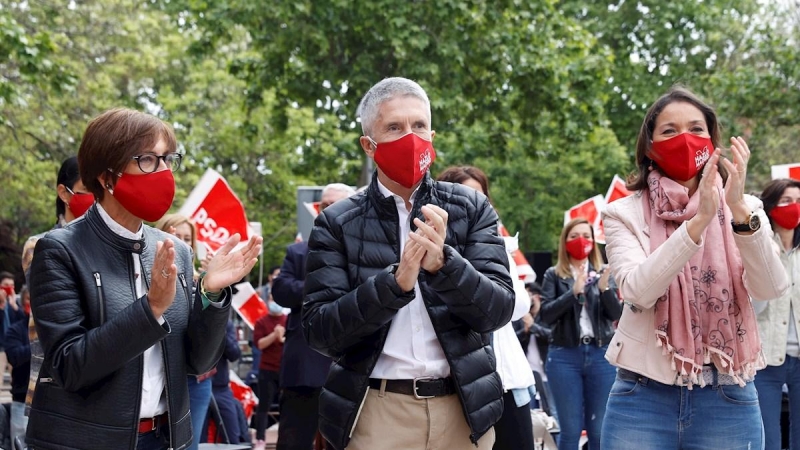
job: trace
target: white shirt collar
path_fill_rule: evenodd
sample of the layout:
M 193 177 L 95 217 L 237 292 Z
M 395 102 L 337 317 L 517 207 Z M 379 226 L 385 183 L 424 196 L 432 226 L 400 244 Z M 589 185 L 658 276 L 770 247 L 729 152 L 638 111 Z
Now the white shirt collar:
M 102 219 L 112 232 L 124 238 L 134 240 L 138 240 L 142 238 L 143 234 L 142 226 L 140 224 L 139 230 L 135 233 L 127 229 L 115 221 L 104 209 L 98 201 L 97 204 L 97 209 Z
M 395 203 L 398 208 L 406 209 L 405 205 L 405 201 L 403 198 L 389 190 L 386 186 L 382 184 L 376 176 L 376 182 L 377 180 L 379 190 L 384 197 L 394 197 Z M 421 184 L 411 193 L 410 197 L 409 202 L 413 207 L 415 196 Z

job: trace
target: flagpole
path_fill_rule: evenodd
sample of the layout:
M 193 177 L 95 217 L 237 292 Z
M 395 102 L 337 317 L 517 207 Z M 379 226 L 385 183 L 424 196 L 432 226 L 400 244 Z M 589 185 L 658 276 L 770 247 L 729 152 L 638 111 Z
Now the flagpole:
M 263 244 L 262 246 L 259 259 L 260 259 L 259 278 L 259 285 L 258 283 L 259 288 L 264 285 L 263 284 L 264 260 L 264 251 Z M 265 298 L 264 301 L 266 302 L 268 299 Z

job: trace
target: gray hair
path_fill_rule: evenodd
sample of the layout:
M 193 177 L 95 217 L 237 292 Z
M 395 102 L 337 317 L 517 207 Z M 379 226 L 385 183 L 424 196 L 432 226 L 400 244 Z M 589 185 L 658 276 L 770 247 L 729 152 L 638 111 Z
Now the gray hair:
M 343 183 L 332 183 L 325 186 L 322 191 L 323 196 L 327 192 L 332 190 L 341 192 L 349 196 L 353 196 L 356 192 L 352 187 Z
M 372 131 L 372 127 L 377 118 L 379 107 L 385 102 L 399 96 L 412 96 L 423 101 L 427 108 L 429 121 L 431 117 L 430 106 L 430 102 L 425 91 L 419 84 L 412 80 L 400 77 L 385 78 L 369 89 L 362 99 L 357 110 L 357 114 L 361 120 L 362 131 L 364 135 L 369 136 Z

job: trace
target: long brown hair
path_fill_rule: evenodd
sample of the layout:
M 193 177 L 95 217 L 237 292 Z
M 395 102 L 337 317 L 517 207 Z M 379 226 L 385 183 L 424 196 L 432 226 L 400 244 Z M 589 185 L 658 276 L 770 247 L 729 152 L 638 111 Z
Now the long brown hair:
M 569 261 L 569 257 L 566 250 L 566 244 L 567 238 L 572 229 L 578 225 L 583 224 L 589 225 L 590 230 L 593 243 L 592 249 L 588 257 L 588 261 L 596 270 L 602 267 L 602 260 L 600 252 L 596 242 L 593 228 L 587 219 L 583 218 L 576 218 L 568 222 L 564 227 L 561 233 L 559 241 L 558 258 L 556 266 L 556 274 L 563 278 L 572 278 L 572 273 Z
M 679 86 L 673 86 L 654 103 L 648 110 L 641 126 L 636 145 L 636 160 L 637 168 L 628 176 L 626 188 L 632 191 L 642 190 L 648 187 L 647 178 L 650 166 L 655 164 L 647 155 L 651 147 L 656 120 L 663 110 L 671 103 L 680 102 L 688 103 L 698 108 L 704 116 L 714 148 L 718 148 L 720 144 L 720 127 L 714 109 L 685 87 Z M 727 178 L 727 171 L 721 163 L 717 166 L 724 182 Z M 703 176 L 701 170 L 697 177 Z

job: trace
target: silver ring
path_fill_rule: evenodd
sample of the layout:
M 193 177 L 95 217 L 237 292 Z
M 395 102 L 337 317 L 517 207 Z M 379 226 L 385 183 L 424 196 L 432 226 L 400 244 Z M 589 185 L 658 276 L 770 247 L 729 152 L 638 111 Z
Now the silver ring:
M 161 272 L 161 276 L 165 278 L 169 278 L 170 275 L 169 274 L 166 270 L 162 268 Z

